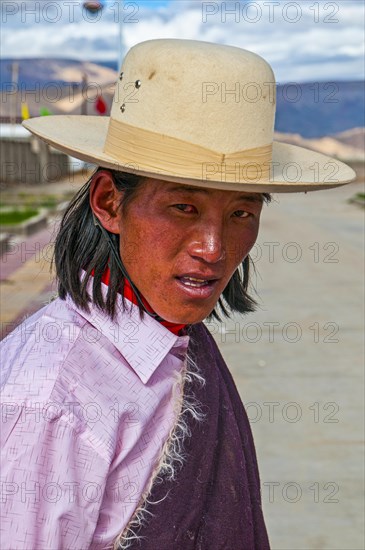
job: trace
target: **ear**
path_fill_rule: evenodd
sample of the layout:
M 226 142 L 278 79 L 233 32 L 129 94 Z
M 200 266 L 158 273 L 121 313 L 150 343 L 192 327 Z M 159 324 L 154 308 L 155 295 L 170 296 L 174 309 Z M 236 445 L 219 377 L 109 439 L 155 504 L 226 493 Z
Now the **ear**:
M 111 172 L 106 169 L 99 171 L 93 176 L 90 187 L 90 205 L 92 210 L 104 228 L 112 233 L 119 234 L 120 232 L 120 205 L 122 196 L 122 192 L 118 191 L 115 186 Z

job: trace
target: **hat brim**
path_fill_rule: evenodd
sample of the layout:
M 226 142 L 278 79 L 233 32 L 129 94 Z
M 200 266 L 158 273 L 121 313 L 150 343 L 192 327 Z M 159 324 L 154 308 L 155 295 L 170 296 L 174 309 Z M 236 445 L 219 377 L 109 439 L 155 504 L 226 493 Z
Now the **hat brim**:
M 116 159 L 103 151 L 108 129 L 109 117 L 78 115 L 53 115 L 33 118 L 23 121 L 23 126 L 35 135 L 49 144 L 71 156 L 92 164 L 110 169 L 139 174 L 142 176 L 203 187 L 235 191 L 239 190 L 246 191 L 280 193 L 311 191 L 334 188 L 355 180 L 356 174 L 354 170 L 341 161 L 317 152 L 301 147 L 273 141 L 272 172 L 270 179 L 257 181 L 229 182 L 222 179 L 193 179 L 179 176 L 179 174 L 166 172 L 152 172 L 141 165 L 123 161 L 123 151 L 120 152 L 120 158 Z

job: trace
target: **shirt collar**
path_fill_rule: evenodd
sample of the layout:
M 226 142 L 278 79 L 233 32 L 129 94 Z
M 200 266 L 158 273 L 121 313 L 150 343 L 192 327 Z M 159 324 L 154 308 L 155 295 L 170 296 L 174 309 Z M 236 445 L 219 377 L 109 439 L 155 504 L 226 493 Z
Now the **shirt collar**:
M 79 308 L 68 295 L 66 299 L 68 307 L 74 309 L 108 339 L 123 356 L 145 385 L 148 381 L 162 361 L 173 348 L 178 349 L 185 353 L 189 342 L 189 336 L 179 336 L 174 334 L 145 312 L 143 319 L 140 318 L 139 307 L 125 298 L 127 309 L 123 311 L 122 297 L 118 294 L 116 306 L 116 314 L 114 320 L 98 308 L 91 301 L 89 305 L 90 311 L 86 312 Z M 92 277 L 90 277 L 87 287 L 89 293 L 92 294 Z M 101 282 L 103 295 L 106 296 L 107 286 Z M 89 339 L 99 337 L 96 335 L 92 335 Z

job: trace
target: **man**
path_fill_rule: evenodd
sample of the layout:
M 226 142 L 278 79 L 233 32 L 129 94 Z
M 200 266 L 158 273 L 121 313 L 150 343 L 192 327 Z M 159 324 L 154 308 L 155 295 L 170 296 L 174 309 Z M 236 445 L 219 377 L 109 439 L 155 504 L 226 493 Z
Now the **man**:
M 60 297 L 34 315 L 7 338 L 2 351 L 5 364 L 3 397 L 2 546 L 12 548 L 143 548 L 147 550 L 245 550 L 270 548 L 261 508 L 259 476 L 250 425 L 230 373 L 203 322 L 206 318 L 252 311 L 256 302 L 248 295 L 250 251 L 257 237 L 262 207 L 273 191 L 305 191 L 337 186 L 353 179 L 354 173 L 346 165 L 298 147 L 273 143 L 274 103 L 274 77 L 268 64 L 256 55 L 238 48 L 184 40 L 156 40 L 137 45 L 127 54 L 119 77 L 110 118 L 64 116 L 30 120 L 25 125 L 35 134 L 64 151 L 100 166 L 66 211 L 54 246 Z M 237 81 L 243 91 L 254 85 L 260 93 L 256 102 L 244 94 L 237 98 L 221 94 Z M 336 163 L 337 181 L 327 181 L 329 173 L 328 162 Z M 292 165 L 300 168 L 291 182 L 288 174 Z

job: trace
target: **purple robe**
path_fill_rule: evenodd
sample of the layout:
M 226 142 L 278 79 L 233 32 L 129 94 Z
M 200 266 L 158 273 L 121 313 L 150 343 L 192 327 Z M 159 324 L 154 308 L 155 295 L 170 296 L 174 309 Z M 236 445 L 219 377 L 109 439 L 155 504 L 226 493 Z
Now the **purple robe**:
M 187 457 L 173 482 L 164 478 L 160 484 L 154 483 L 148 501 L 163 501 L 146 507 L 154 516 L 148 514 L 147 519 L 135 532 L 142 540 L 134 540 L 129 548 L 136 550 L 264 550 L 270 549 L 261 506 L 260 483 L 255 450 L 249 421 L 231 374 L 226 365 L 212 336 L 203 324 L 189 326 L 189 352 L 193 354 L 200 371 L 207 383 L 203 386 L 194 380 L 188 391 L 193 389 L 195 398 L 200 401 L 206 420 L 199 422 L 189 415 L 187 421 L 192 435 L 184 440 L 184 450 Z

